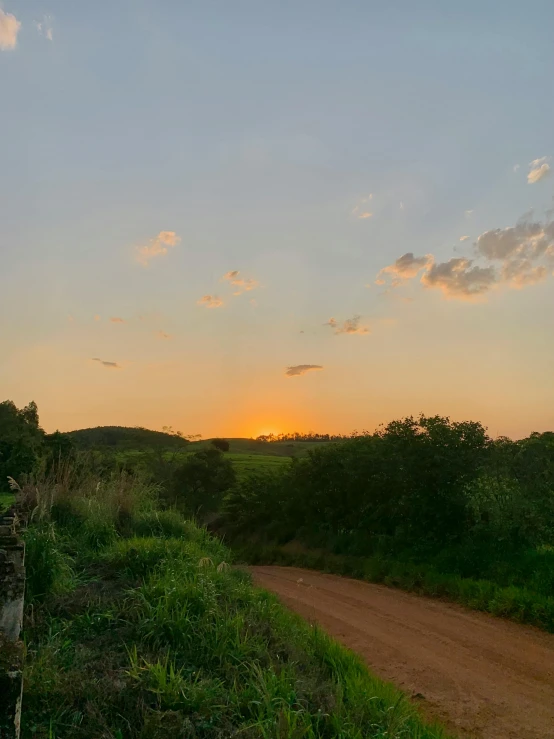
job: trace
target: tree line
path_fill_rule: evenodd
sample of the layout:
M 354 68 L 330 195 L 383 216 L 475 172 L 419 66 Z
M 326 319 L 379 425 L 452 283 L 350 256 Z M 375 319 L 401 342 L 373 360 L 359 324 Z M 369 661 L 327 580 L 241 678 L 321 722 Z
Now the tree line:
M 482 563 L 514 556 L 516 552 L 554 545 L 554 432 L 533 433 L 527 438 L 516 442 L 504 437 L 493 440 L 479 422 L 456 422 L 442 416 L 423 416 L 394 421 L 374 433 L 311 449 L 305 458 L 295 459 L 285 471 L 251 477 L 229 491 L 224 502 L 225 528 L 231 536 L 247 538 L 254 535 L 279 544 L 296 539 L 311 547 L 353 555 L 409 553 L 413 557 L 452 557 L 464 560 L 474 576 Z

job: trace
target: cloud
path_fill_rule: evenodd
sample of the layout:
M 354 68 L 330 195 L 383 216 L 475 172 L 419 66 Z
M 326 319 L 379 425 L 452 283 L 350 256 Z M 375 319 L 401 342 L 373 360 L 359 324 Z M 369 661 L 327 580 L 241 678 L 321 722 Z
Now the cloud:
M 136 248 L 136 258 L 139 263 L 146 267 L 153 258 L 164 255 L 168 253 L 168 247 L 174 247 L 182 240 L 174 231 L 160 231 L 156 237 L 151 239 L 148 245 L 141 246 Z
M 96 314 L 94 317 L 95 322 L 96 321 L 100 321 L 101 319 L 100 315 Z
M 171 339 L 172 337 L 172 335 L 167 333 L 162 330 L 159 330 L 156 334 L 157 337 L 163 339 Z
M 470 239 L 470 236 L 468 235 L 464 235 L 459 238 L 460 243 L 466 241 Z
M 103 366 L 107 368 L 114 369 L 121 369 L 121 367 L 118 363 L 109 361 L 106 361 L 99 358 L 94 358 L 91 360 L 99 363 Z
M 290 366 L 286 368 L 285 375 L 288 377 L 298 376 L 303 375 L 310 371 L 323 370 L 323 366 L 318 365 L 306 364 L 301 364 L 303 365 Z
M 396 287 L 403 284 L 408 280 L 416 276 L 423 269 L 425 269 L 432 263 L 433 259 L 431 255 L 427 255 L 420 257 L 415 257 L 411 251 L 398 258 L 393 264 L 382 269 L 378 274 L 375 283 L 379 285 L 385 285 L 389 277 L 391 287 Z
M 533 184 L 538 182 L 549 174 L 550 170 L 550 165 L 545 161 L 546 157 L 540 159 L 534 160 L 530 164 L 531 168 L 527 176 L 528 183 Z
M 464 215 L 466 218 L 470 218 L 474 212 L 474 210 L 473 209 L 469 209 L 464 211 Z
M 548 277 L 548 269 L 543 265 L 533 266 L 532 262 L 528 259 L 522 259 L 520 260 L 511 260 L 506 262 L 502 270 L 502 280 L 509 283 L 512 288 L 519 289 L 542 282 Z
M 513 171 L 516 172 L 520 169 L 520 165 L 519 164 L 515 164 L 513 167 Z
M 0 50 L 14 50 L 17 44 L 17 37 L 21 27 L 21 22 L 17 20 L 13 14 L 5 13 L 0 7 Z
M 402 200 L 400 203 L 400 209 L 403 210 L 404 208 L 404 204 Z
M 234 295 L 238 296 L 244 292 L 250 291 L 257 288 L 259 286 L 259 282 L 251 278 L 246 279 L 240 276 L 239 270 L 228 271 L 219 281 L 228 281 L 235 289 Z
M 478 237 L 476 244 L 477 253 L 491 261 L 508 259 L 513 257 L 534 259 L 540 257 L 554 240 L 554 224 L 550 223 L 531 222 L 523 220 L 518 222 L 515 226 L 502 229 L 497 228 L 485 232 Z
M 513 289 L 520 289 L 540 283 L 547 279 L 554 266 L 554 222 L 549 220 L 544 222 L 531 220 L 533 213 L 531 209 L 517 221 L 515 226 L 488 230 L 480 235 L 474 245 L 476 259 L 453 258 L 438 264 L 430 254 L 425 258 L 415 258 L 409 253 L 400 258 L 393 264 L 380 271 L 376 279 L 377 284 L 384 284 L 384 276 L 392 275 L 391 288 L 397 287 L 417 275 L 423 269 L 421 282 L 425 288 L 439 288 L 447 298 L 470 299 L 481 297 L 496 285 L 504 285 Z
M 212 295 L 205 295 L 197 301 L 197 304 L 209 308 L 217 308 L 222 306 L 223 302 L 218 296 Z
M 120 317 L 110 317 L 110 322 L 115 323 L 124 323 L 126 322 L 125 319 L 124 319 Z
M 446 262 L 433 264 L 423 276 L 421 281 L 424 286 L 430 288 L 440 288 L 445 296 L 466 299 L 474 298 L 483 294 L 496 282 L 496 275 L 493 267 L 485 267 L 473 266 L 473 261 L 465 258 L 452 258 Z
M 372 213 L 367 210 L 367 205 L 373 198 L 373 194 L 369 192 L 369 194 L 361 197 L 358 202 L 355 206 L 352 211 L 352 215 L 354 215 L 360 219 L 366 219 L 372 217 Z
M 371 333 L 368 328 L 360 325 L 361 315 L 355 315 L 355 316 L 341 323 L 337 322 L 335 318 L 330 318 L 328 322 L 323 325 L 327 325 L 334 329 L 334 334 L 359 334 L 363 335 Z
M 34 23 L 39 33 L 52 42 L 53 38 L 52 17 L 48 15 L 45 15 L 42 21 Z

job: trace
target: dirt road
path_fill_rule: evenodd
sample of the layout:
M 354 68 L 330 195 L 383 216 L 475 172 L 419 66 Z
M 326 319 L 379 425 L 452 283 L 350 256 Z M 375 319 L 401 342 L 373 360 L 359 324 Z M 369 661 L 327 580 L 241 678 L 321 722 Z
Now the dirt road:
M 262 566 L 250 568 L 255 580 L 261 586 L 278 594 L 283 602 L 309 620 L 317 621 L 330 634 L 366 659 L 375 674 L 393 682 L 421 703 L 426 714 L 439 719 L 460 736 L 484 739 L 554 739 L 554 635 L 475 612 L 457 606 L 346 578 L 295 568 Z

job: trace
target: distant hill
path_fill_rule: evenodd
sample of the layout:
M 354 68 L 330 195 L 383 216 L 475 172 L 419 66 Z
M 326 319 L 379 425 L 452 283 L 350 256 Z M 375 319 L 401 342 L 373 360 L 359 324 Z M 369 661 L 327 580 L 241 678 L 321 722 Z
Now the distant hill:
M 242 454 L 289 457 L 303 456 L 309 449 L 323 446 L 327 442 L 288 441 L 270 442 L 249 438 L 233 438 L 225 437 L 230 445 L 229 453 L 234 454 Z M 189 447 L 189 451 L 193 451 L 208 447 L 212 441 L 208 439 L 191 443 Z
M 84 450 L 88 449 L 139 450 L 162 449 L 182 449 L 189 446 L 190 442 L 173 434 L 136 427 L 112 426 L 101 426 L 97 427 L 75 430 L 68 433 L 77 448 Z
M 130 450 L 143 451 L 155 449 L 182 450 L 186 448 L 190 452 L 208 448 L 211 444 L 211 439 L 192 442 L 174 435 L 163 432 L 137 427 L 108 426 L 75 430 L 68 433 L 77 448 L 82 450 L 99 449 L 118 451 Z M 311 448 L 324 446 L 326 442 L 298 441 L 276 441 L 270 442 L 247 438 L 233 438 L 225 437 L 230 445 L 229 454 L 258 455 L 288 457 L 295 457 L 304 455 Z

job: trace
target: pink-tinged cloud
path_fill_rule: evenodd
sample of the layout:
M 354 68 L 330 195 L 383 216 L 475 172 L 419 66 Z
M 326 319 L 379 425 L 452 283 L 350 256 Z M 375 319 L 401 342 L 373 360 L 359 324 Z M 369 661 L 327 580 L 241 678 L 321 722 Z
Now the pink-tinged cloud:
M 459 238 L 460 243 L 466 241 L 470 239 L 470 236 L 468 235 L 464 235 Z
M 115 323 L 124 323 L 126 322 L 125 319 L 124 319 L 120 317 L 110 317 L 110 322 Z
M 340 323 L 335 318 L 330 318 L 328 322 L 323 325 L 327 325 L 334 329 L 334 334 L 353 334 L 366 335 L 370 333 L 369 329 L 364 326 L 360 326 L 361 317 L 360 315 L 356 315 Z
M 300 376 L 305 374 L 311 371 L 324 370 L 323 366 L 319 365 L 304 364 L 300 365 L 290 366 L 286 368 L 285 375 L 288 377 Z
M 100 363 L 103 367 L 107 368 L 112 369 L 121 369 L 121 367 L 118 363 L 110 361 L 106 361 L 99 358 L 94 358 L 91 360 Z
M 21 27 L 21 23 L 12 13 L 6 13 L 0 8 L 0 50 L 6 51 L 15 49 L 17 44 L 17 38 Z
M 229 282 L 235 289 L 233 294 L 237 296 L 245 292 L 255 289 L 259 286 L 259 282 L 252 278 L 244 278 L 240 276 L 240 273 L 237 269 L 226 273 L 221 279 L 222 282 L 225 281 Z
M 174 231 L 160 231 L 156 237 L 150 240 L 148 245 L 137 247 L 136 252 L 137 261 L 141 264 L 146 267 L 152 259 L 160 256 L 167 255 L 169 247 L 175 247 L 181 240 Z
M 544 163 L 530 170 L 527 176 L 528 183 L 533 184 L 538 182 L 548 175 L 550 172 L 550 165 L 545 162 Z
M 393 264 L 384 268 L 379 272 L 375 281 L 379 285 L 383 285 L 390 281 L 391 287 L 397 287 L 416 276 L 421 270 L 426 269 L 433 263 L 433 258 L 430 254 L 420 257 L 415 257 L 411 251 L 398 258 Z
M 217 308 L 222 306 L 223 302 L 218 296 L 214 295 L 205 295 L 197 301 L 197 305 L 203 306 L 207 308 Z

